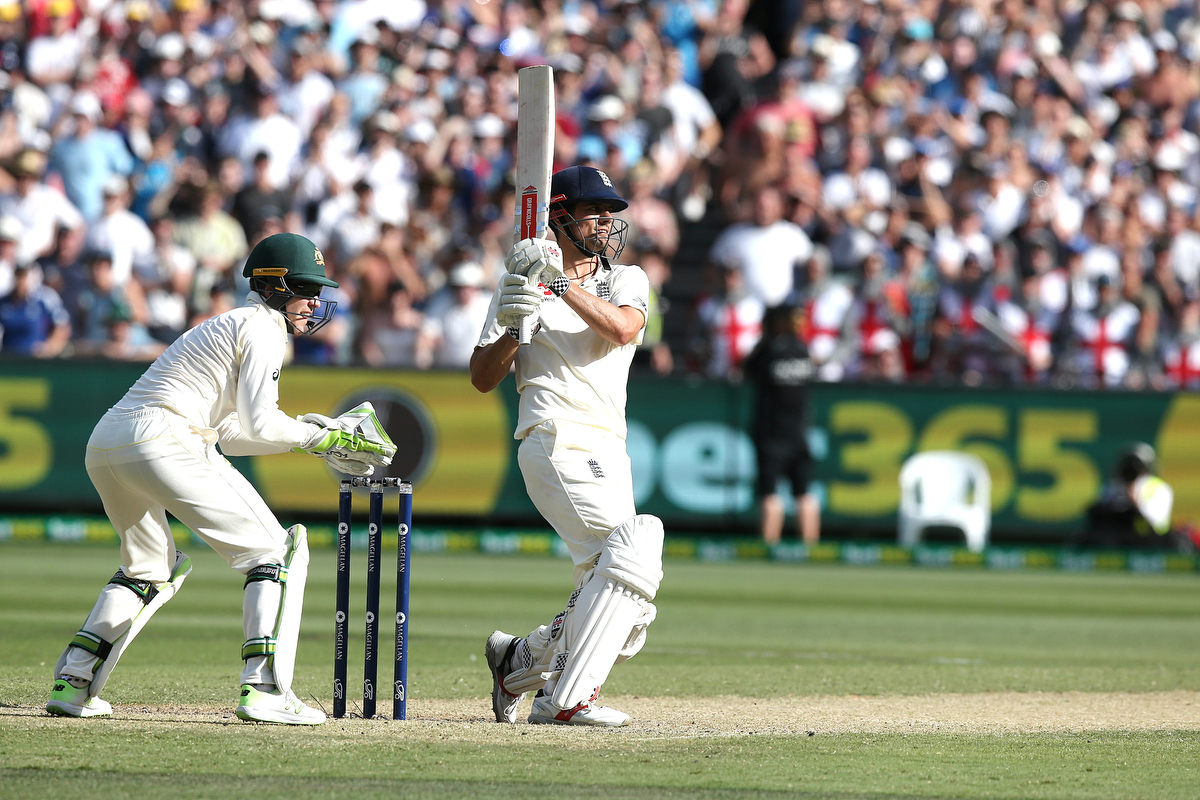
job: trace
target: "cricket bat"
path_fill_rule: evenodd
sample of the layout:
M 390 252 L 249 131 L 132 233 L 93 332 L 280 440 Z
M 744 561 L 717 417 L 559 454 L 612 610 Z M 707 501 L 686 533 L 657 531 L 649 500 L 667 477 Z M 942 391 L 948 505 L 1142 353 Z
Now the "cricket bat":
M 528 238 L 546 238 L 548 231 L 549 198 L 555 129 L 555 110 L 552 68 L 547 65 L 524 67 L 518 71 L 518 113 L 517 122 L 515 242 Z M 532 320 L 527 316 L 521 323 L 519 334 L 519 344 L 528 345 L 532 337 Z

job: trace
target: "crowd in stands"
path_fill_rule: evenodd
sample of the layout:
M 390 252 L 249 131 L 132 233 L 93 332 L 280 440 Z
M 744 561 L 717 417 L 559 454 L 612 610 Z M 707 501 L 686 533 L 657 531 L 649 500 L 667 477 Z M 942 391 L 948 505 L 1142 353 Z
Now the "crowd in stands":
M 517 69 L 546 62 L 556 69 L 556 168 L 584 162 L 605 170 L 629 200 L 630 245 L 621 260 L 644 266 L 656 295 L 637 368 L 737 379 L 770 307 L 786 305 L 822 379 L 1159 388 L 1200 387 L 1200 26 L 1193 0 L 396 0 L 0 0 L 0 356 L 152 358 L 190 325 L 246 301 L 241 265 L 256 241 L 279 230 L 300 232 L 316 243 L 336 280 L 337 320 L 294 344 L 297 363 L 453 369 L 466 366 L 512 237 Z

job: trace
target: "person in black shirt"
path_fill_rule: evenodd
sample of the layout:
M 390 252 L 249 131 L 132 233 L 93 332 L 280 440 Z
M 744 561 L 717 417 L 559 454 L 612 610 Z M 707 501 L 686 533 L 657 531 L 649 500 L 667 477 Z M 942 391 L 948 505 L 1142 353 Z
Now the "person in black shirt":
M 806 443 L 807 385 L 816 372 L 804 343 L 797 334 L 798 308 L 782 305 L 769 309 L 764 320 L 764 335 L 744 363 L 744 375 L 756 386 L 756 407 L 753 432 L 758 468 L 756 492 L 760 500 L 761 533 L 765 542 L 775 545 L 781 538 L 784 520 L 783 502 L 778 491 L 779 478 L 787 477 L 795 497 L 800 533 L 804 542 L 810 546 L 819 540 L 820 508 L 816 497 L 807 491 L 812 459 Z

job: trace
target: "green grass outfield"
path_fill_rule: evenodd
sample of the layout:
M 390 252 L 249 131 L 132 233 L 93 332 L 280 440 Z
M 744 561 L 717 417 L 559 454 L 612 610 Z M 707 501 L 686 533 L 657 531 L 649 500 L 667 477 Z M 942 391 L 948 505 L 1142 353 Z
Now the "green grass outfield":
M 70 797 L 271 798 L 347 797 L 530 798 L 1194 798 L 1200 795 L 1200 579 L 1196 575 L 977 571 L 754 562 L 702 563 L 669 560 L 648 645 L 638 657 L 615 668 L 602 697 L 634 714 L 634 724 L 615 731 L 496 725 L 490 721 L 490 680 L 482 656 L 482 642 L 495 627 L 521 633 L 559 611 L 570 589 L 569 563 L 549 557 L 414 554 L 412 581 L 409 721 L 349 719 L 307 730 L 241 723 L 233 716 L 241 641 L 241 579 L 208 550 L 191 548 L 196 567 L 183 589 L 130 648 L 104 694 L 117 708 L 114 719 L 68 720 L 43 714 L 53 663 L 120 560 L 115 546 L 11 543 L 0 545 L 0 794 L 5 799 Z M 299 695 L 332 705 L 333 552 L 315 550 L 295 682 Z M 352 627 L 351 687 L 361 678 L 362 622 Z M 363 558 L 357 551 L 353 619 L 362 620 Z M 383 618 L 390 618 L 392 589 L 385 557 Z M 384 650 L 380 678 L 390 679 L 390 651 Z

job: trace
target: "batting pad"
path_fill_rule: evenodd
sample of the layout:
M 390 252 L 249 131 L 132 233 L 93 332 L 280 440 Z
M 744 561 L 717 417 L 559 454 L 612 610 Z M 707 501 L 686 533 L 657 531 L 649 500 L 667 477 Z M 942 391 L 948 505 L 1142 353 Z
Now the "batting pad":
M 610 578 L 595 574 L 580 592 L 574 611 L 567 616 L 565 638 L 569 651 L 551 699 L 558 708 L 569 709 L 592 698 L 607 678 L 617 658 L 630 640 L 633 627 L 641 617 L 648 602 L 637 590 Z
M 70 674 L 86 678 L 87 674 L 79 674 L 81 670 L 68 667 L 68 661 L 75 661 L 70 652 L 74 649 L 89 653 L 88 661 L 99 655 L 99 662 L 93 661 L 94 670 L 89 688 L 89 695 L 94 697 L 99 695 L 121 656 L 153 615 L 175 595 L 192 569 L 192 563 L 186 554 L 176 550 L 176 561 L 169 581 L 154 588 L 153 596 L 147 601 L 148 593 L 139 592 L 134 586 L 140 583 L 126 579 L 127 583 L 114 580 L 105 586 L 83 629 L 61 654 L 55 667 L 55 676 Z M 96 624 L 109 614 L 109 610 L 126 604 L 131 593 L 138 599 L 138 609 L 132 617 L 126 630 L 109 642 L 90 632 L 92 628 L 113 626 Z M 105 652 L 101 655 L 96 648 L 87 646 L 88 639 L 101 646 Z
M 595 568 L 595 573 L 635 588 L 647 600 L 654 600 L 663 576 L 662 559 L 664 532 L 661 520 L 654 515 L 640 514 L 626 521 L 612 531 L 606 540 Z

